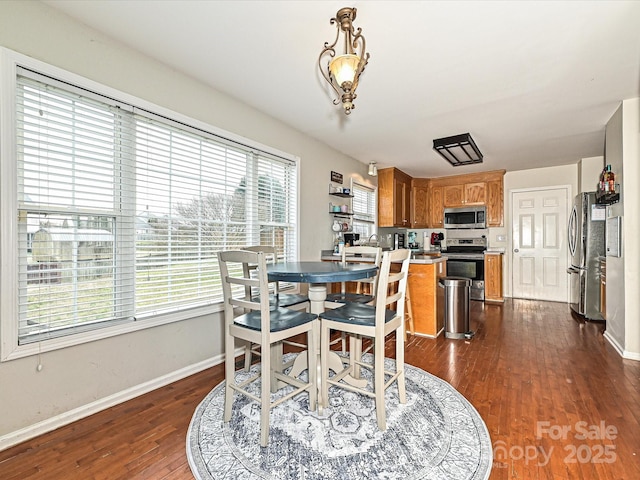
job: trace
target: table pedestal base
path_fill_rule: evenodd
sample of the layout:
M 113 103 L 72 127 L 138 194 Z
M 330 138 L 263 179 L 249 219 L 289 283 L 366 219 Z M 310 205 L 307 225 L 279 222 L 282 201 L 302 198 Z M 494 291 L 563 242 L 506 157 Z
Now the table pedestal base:
M 312 284 L 309 288 L 308 294 L 310 302 L 310 312 L 319 315 L 325 311 L 324 303 L 326 299 L 327 290 L 325 284 Z M 293 377 L 298 377 L 300 373 L 308 368 L 307 355 L 302 351 L 295 359 L 289 375 Z M 330 351 L 328 360 L 329 364 L 329 369 L 337 373 L 343 370 L 343 360 L 336 352 Z M 321 378 L 320 351 L 316 352 L 317 358 L 318 404 L 318 412 L 322 413 L 321 406 L 323 403 L 320 398 L 321 390 L 320 386 Z M 348 375 L 342 379 L 347 383 L 356 387 L 361 388 L 366 387 L 366 380 L 362 378 L 358 379 Z

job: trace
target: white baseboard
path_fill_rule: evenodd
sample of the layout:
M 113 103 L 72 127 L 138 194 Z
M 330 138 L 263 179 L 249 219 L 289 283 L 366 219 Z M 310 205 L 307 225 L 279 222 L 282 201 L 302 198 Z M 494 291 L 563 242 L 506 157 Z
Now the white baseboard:
M 224 355 L 222 354 L 183 368 L 162 376 L 84 405 L 0 437 L 0 451 L 1 451 L 42 434 L 46 433 L 96 413 L 177 381 L 216 365 L 224 362 Z
M 640 361 L 640 353 L 636 352 L 631 352 L 625 349 L 605 330 L 603 335 L 606 340 L 612 345 L 622 358 L 636 361 Z
M 606 329 L 603 335 L 606 340 L 610 343 L 619 354 L 621 356 L 624 358 L 624 350 L 620 344 L 611 336 L 607 330 Z

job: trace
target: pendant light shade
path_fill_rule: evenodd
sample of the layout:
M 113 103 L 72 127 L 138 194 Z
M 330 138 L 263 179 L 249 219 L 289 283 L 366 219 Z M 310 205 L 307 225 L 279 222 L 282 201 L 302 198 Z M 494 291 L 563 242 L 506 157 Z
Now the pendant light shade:
M 369 54 L 365 52 L 365 40 L 361 33 L 361 29 L 354 29 L 353 22 L 356 17 L 356 8 L 345 7 L 339 10 L 335 16 L 329 22 L 336 25 L 337 33 L 335 40 L 332 44 L 325 43 L 318 60 L 320 72 L 339 97 L 332 102 L 336 105 L 342 103 L 345 114 L 349 115 L 355 106 L 353 102 L 357 96 L 356 91 L 360 77 L 369 58 Z M 336 55 L 336 47 L 342 34 L 343 53 Z

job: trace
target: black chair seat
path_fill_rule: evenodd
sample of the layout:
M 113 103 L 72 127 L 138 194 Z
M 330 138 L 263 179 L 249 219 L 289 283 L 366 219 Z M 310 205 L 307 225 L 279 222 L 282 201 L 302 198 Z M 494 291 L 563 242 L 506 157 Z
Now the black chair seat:
M 281 307 L 287 307 L 303 303 L 310 301 L 309 300 L 308 296 L 304 295 L 296 294 L 285 294 L 279 293 L 273 301 L 277 301 L 277 305 Z M 271 302 L 271 296 L 270 297 L 270 304 Z
M 371 302 L 374 298 L 373 296 L 365 294 L 349 293 L 331 293 L 333 294 L 328 294 L 325 301 L 339 303 L 352 303 L 365 304 Z
M 300 311 L 280 307 L 270 311 L 270 332 L 277 332 L 298 326 L 312 321 L 316 319 L 318 315 Z M 261 312 L 256 310 L 242 315 L 234 319 L 234 324 L 257 331 L 261 331 Z
M 283 307 L 283 308 L 307 302 L 309 301 L 308 296 L 304 295 L 294 294 L 277 294 L 279 295 L 270 294 L 269 299 L 270 309 L 273 310 L 274 308 Z M 251 301 L 255 302 L 259 302 L 259 297 L 251 297 Z
M 349 303 L 347 304 L 332 310 L 328 310 L 320 314 L 320 318 L 339 322 L 367 326 L 375 326 L 375 319 L 376 307 L 369 305 L 354 303 Z M 385 312 L 385 323 L 390 321 L 395 317 L 396 313 L 395 311 L 386 309 Z

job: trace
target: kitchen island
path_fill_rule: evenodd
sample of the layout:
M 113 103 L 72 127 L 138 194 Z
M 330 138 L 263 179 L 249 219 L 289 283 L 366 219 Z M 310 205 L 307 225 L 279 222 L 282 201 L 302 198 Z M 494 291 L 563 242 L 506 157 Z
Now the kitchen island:
M 438 310 L 438 294 L 444 294 L 438 286 L 438 280 L 446 275 L 446 259 L 435 253 L 426 252 L 413 254 L 410 261 L 408 283 L 408 288 L 416 335 L 434 338 L 441 334 L 444 328 L 444 314 Z M 321 256 L 322 261 L 341 261 L 341 256 L 324 251 Z M 348 257 L 349 261 L 368 263 L 374 260 L 370 257 Z M 336 284 L 330 287 L 336 291 L 341 287 Z M 346 287 L 355 291 L 355 285 Z

